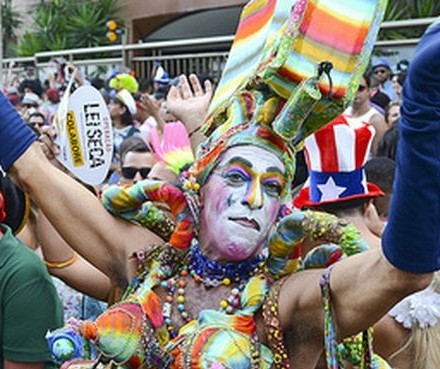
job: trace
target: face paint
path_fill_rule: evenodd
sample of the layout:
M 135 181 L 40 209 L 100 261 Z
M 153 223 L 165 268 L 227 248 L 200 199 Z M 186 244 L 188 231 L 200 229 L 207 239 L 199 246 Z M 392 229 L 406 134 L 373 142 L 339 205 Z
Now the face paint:
M 239 261 L 248 258 L 260 250 L 267 238 L 269 232 L 276 219 L 281 204 L 281 200 L 285 187 L 284 166 L 280 159 L 272 153 L 261 148 L 249 145 L 233 147 L 226 152 L 202 189 L 203 206 L 201 214 L 200 235 L 200 246 L 205 254 L 213 259 Z

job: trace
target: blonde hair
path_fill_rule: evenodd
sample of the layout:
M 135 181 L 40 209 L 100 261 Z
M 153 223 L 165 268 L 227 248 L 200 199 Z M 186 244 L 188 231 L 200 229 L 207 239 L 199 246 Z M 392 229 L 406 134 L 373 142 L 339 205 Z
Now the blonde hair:
M 400 349 L 390 356 L 390 361 L 398 355 L 405 353 L 410 361 L 410 369 L 440 369 L 440 322 L 437 322 L 433 327 L 421 328 L 416 324 L 410 329 L 408 338 L 405 343 Z M 440 293 L 440 272 L 436 272 L 430 286 L 435 292 Z

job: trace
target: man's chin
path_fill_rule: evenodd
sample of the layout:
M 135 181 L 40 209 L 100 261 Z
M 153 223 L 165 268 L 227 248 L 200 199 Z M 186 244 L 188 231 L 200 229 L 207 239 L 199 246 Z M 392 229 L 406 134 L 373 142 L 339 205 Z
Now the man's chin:
M 254 254 L 257 248 L 256 249 L 255 244 L 254 242 L 253 246 L 234 243 L 229 244 L 227 248 L 223 250 L 222 255 L 226 260 L 239 262 L 249 258 Z

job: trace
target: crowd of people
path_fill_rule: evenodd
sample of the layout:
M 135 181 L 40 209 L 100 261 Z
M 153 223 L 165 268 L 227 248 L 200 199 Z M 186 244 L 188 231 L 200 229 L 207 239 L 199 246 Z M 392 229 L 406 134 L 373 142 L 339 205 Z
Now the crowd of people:
M 158 62 L 151 78 L 139 79 L 124 67 L 105 80 L 89 79 L 75 66 L 56 59 L 56 70 L 44 81 L 39 81 L 31 67 L 23 80 L 11 73 L 0 95 L 0 359 L 0 369 L 37 369 L 60 366 L 72 369 L 117 365 L 125 369 L 157 368 L 214 369 L 259 368 L 369 368 L 432 369 L 440 367 L 440 290 L 439 285 L 440 247 L 437 231 L 440 199 L 439 114 L 435 106 L 439 88 L 440 26 L 438 22 L 428 29 L 411 61 L 395 72 L 386 59 L 372 59 L 365 73 L 333 87 L 330 69 L 326 86 L 321 80 L 323 69 L 307 81 L 309 90 L 294 81 L 288 94 L 263 73 L 242 83 L 220 107 L 213 110 L 214 81 L 202 76 L 170 76 Z M 88 84 L 99 90 L 106 101 L 113 128 L 113 155 L 105 181 L 97 187 L 86 184 L 59 164 L 55 125 L 63 95 Z M 320 110 L 310 100 L 315 88 L 324 107 L 339 106 L 331 121 L 315 122 Z M 354 85 L 350 102 L 331 91 L 342 88 L 346 97 Z M 369 54 L 350 55 L 348 64 Z

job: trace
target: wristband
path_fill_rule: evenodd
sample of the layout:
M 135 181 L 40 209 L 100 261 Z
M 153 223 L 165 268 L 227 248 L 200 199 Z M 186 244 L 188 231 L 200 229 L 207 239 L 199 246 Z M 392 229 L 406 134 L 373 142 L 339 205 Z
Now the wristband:
M 0 94 L 0 165 L 6 173 L 13 164 L 27 149 L 37 138 L 33 132 L 26 124 L 20 116 L 15 108 L 11 104 L 1 91 Z

